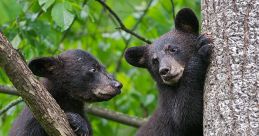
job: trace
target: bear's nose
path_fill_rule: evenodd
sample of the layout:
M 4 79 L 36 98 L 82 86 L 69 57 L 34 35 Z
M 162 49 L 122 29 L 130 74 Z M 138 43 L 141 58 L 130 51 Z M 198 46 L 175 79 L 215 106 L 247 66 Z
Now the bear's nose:
M 170 69 L 168 67 L 164 67 L 159 69 L 159 73 L 161 76 L 166 75 L 169 73 Z
M 113 84 L 115 88 L 120 89 L 124 86 L 119 82 L 115 81 L 114 82 Z

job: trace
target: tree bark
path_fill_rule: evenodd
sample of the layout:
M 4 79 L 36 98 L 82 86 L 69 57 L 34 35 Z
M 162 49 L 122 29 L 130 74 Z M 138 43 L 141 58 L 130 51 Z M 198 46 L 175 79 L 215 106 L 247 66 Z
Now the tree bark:
M 15 50 L 1 32 L 0 35 L 0 66 L 2 66 L 7 74 L 9 78 L 16 88 L 18 92 L 26 103 L 32 112 L 34 116 L 40 123 L 46 132 L 51 136 L 73 136 L 74 134 L 73 130 L 71 129 L 69 124 L 64 113 L 56 102 L 51 96 L 45 88 L 35 77 L 22 59 L 19 53 Z
M 203 31 L 210 32 L 214 39 L 212 61 L 207 76 L 205 85 L 204 102 L 204 135 L 209 136 L 226 136 L 224 135 L 236 136 L 240 135 L 255 136 L 259 136 L 259 57 L 258 59 L 259 51 L 259 0 L 202 0 Z

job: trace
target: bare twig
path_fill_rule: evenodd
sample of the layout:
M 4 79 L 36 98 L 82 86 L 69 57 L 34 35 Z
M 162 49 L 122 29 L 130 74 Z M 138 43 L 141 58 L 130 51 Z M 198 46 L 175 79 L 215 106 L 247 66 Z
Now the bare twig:
M 86 105 L 85 108 L 86 112 L 88 112 L 90 114 L 101 117 L 107 119 L 124 124 L 135 127 L 137 127 L 137 128 L 144 124 L 146 120 L 144 119 L 139 118 L 137 117 L 133 117 L 117 112 L 112 111 L 107 109 L 99 108 L 101 107 L 96 107 L 96 105 L 94 105 L 88 104 L 90 105 Z
M 126 27 L 118 16 L 106 3 L 101 0 L 95 0 L 98 2 L 108 10 L 117 21 L 119 23 L 120 27 L 117 28 L 120 29 L 121 29 L 130 34 L 143 41 L 149 44 L 152 42 L 150 41 L 134 32 L 135 31 L 132 31 L 127 28 Z
M 11 95 L 19 95 L 18 92 L 14 89 L 10 87 L 4 86 L 0 86 L 0 93 L 3 93 Z
M 171 0 L 172 8 L 173 20 L 175 20 L 175 9 L 174 0 Z
M 132 39 L 132 38 L 131 36 L 128 40 L 124 39 L 125 45 L 125 46 L 122 51 L 122 53 L 117 62 L 116 68 L 116 72 L 119 72 L 121 66 L 121 62 L 125 52 L 129 45 Z M 138 20 L 132 28 L 131 31 L 134 31 L 138 26 L 141 22 L 144 17 L 147 13 L 153 1 L 154 0 L 150 0 L 150 1 L 140 17 L 139 16 Z
M 110 120 L 121 123 L 127 125 L 135 127 L 140 127 L 144 122 L 145 124 L 146 119 L 136 117 L 132 117 L 124 114 L 122 113 L 117 112 L 102 108 L 98 107 L 95 106 L 97 105 L 87 104 L 86 103 L 85 110 L 86 112 L 95 116 L 96 116 Z M 0 93 L 10 94 L 11 95 L 15 95 L 19 96 L 19 95 L 16 90 L 16 89 L 8 87 L 7 87 L 0 85 Z
M 14 106 L 18 104 L 23 101 L 21 97 L 18 98 L 12 101 L 1 110 L 0 111 L 0 116 L 6 112 Z
M 8 87 L 1 85 L 0 86 L 0 93 L 12 95 L 19 96 L 19 95 L 15 88 Z

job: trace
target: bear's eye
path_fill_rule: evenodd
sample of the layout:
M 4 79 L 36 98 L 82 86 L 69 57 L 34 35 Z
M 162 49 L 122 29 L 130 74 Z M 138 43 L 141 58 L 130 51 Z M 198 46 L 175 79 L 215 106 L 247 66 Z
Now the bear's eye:
M 97 71 L 96 68 L 92 68 L 88 71 L 91 72 L 93 73 Z
M 157 57 L 153 57 L 155 58 L 152 58 L 152 63 L 154 64 L 158 64 L 159 62 L 159 61 Z
M 168 50 L 172 53 L 174 53 L 178 51 L 178 49 L 174 47 L 172 47 Z
M 92 68 L 88 71 L 92 73 L 100 71 L 100 66 L 97 64 L 93 64 Z

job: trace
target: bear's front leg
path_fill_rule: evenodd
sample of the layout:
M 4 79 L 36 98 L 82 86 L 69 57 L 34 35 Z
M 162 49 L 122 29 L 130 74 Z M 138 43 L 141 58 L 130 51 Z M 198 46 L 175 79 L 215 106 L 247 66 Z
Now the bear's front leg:
M 203 87 L 205 77 L 207 69 L 208 66 L 210 62 L 210 58 L 212 51 L 212 46 L 209 44 L 213 41 L 210 35 L 208 34 L 202 34 L 197 38 L 197 42 L 196 46 L 197 52 L 192 56 L 187 64 L 185 72 L 185 77 L 186 77 L 183 81 L 183 83 L 187 83 L 189 85 L 197 86 L 197 82 L 199 87 Z
M 76 113 L 69 112 L 67 113 L 66 113 L 69 123 L 72 128 L 77 136 L 89 136 L 93 135 L 91 133 L 90 127 L 86 120 L 80 116 L 80 115 Z

